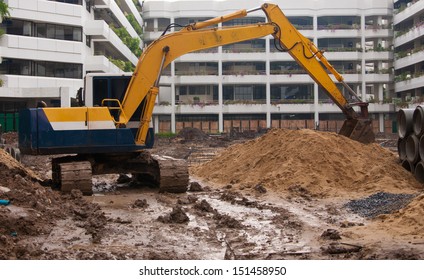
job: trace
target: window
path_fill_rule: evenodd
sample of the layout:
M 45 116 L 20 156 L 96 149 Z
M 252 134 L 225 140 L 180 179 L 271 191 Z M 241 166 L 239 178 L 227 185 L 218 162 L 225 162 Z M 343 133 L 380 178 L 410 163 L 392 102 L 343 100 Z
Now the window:
M 60 2 L 64 3 L 73 4 L 82 5 L 82 0 L 51 0 L 49 1 Z
M 253 98 L 253 87 L 251 86 L 237 86 L 234 88 L 234 92 L 235 100 L 252 100 Z
M 31 22 L 17 19 L 11 19 L 7 20 L 4 20 L 1 24 L 1 26 L 5 29 L 7 34 L 25 36 L 32 36 L 32 31 L 33 27 Z
M 65 27 L 63 26 L 55 26 L 55 37 L 54 37 L 55 39 L 64 40 L 65 38 Z
M 26 21 L 17 19 L 10 19 L 8 20 L 4 20 L 0 25 L 4 29 L 6 30 L 6 34 L 24 36 L 30 36 L 42 38 L 47 38 L 52 39 L 74 41 L 82 41 L 82 27 L 67 26 L 43 23 L 35 23 L 30 21 Z
M 16 59 L 3 58 L 3 63 L 0 64 L 0 74 L 19 75 L 32 76 L 55 77 L 78 79 L 82 79 L 82 64 L 65 63 L 55 62 L 36 61 Z
M 51 24 L 47 24 L 47 34 L 46 38 L 53 39 L 55 39 L 55 26 Z
M 44 23 L 37 23 L 36 26 L 36 33 L 35 31 L 36 37 L 48 38 L 47 37 L 47 25 Z

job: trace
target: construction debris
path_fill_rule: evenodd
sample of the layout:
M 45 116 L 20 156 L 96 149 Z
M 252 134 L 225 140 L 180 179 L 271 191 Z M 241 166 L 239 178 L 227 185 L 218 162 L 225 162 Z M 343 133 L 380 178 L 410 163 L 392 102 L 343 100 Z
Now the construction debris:
M 219 154 L 208 162 L 192 167 L 190 177 L 193 192 L 177 194 L 163 193 L 142 185 L 134 185 L 131 177 L 123 174 L 117 183 L 117 176 L 97 176 L 93 182 L 94 195 L 83 197 L 81 191 L 74 190 L 65 196 L 53 190 L 49 186 L 48 157 L 24 157 L 22 164 L 0 150 L 1 198 L 13 202 L 8 206 L 0 206 L 0 259 L 282 259 L 422 259 L 424 255 L 422 247 L 424 226 L 424 197 L 421 184 L 399 165 L 396 154 L 376 144 L 364 145 L 336 134 L 305 130 L 271 130 L 260 138 L 238 143 L 228 148 L 222 147 L 215 149 Z M 193 141 L 184 143 L 171 143 L 174 150 L 180 153 L 193 145 Z M 207 139 L 205 145 L 210 148 L 212 139 Z M 169 143 L 164 143 L 160 150 L 169 147 Z M 202 141 L 194 141 L 199 148 Z

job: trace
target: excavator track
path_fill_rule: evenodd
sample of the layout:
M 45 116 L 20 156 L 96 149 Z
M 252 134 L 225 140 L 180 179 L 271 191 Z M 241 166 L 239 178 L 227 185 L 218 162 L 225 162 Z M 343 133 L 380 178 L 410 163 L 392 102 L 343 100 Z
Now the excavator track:
M 188 165 L 185 160 L 172 158 L 167 156 L 151 155 L 148 153 L 144 152 L 129 161 L 130 166 L 128 166 L 127 170 L 131 170 L 133 175 L 133 180 L 141 184 L 159 187 L 160 192 L 181 193 L 186 192 L 189 182 Z
M 90 195 L 93 193 L 92 188 L 92 171 L 90 162 L 86 161 L 64 162 L 56 161 L 52 163 L 52 178 L 54 185 L 60 189 L 60 191 L 65 192 L 65 193 L 70 192 L 74 189 L 78 189 L 85 195 Z
M 154 155 L 151 157 L 158 163 L 160 172 L 159 181 L 159 187 L 160 191 L 164 192 L 177 193 L 182 193 L 187 191 L 189 181 L 188 166 L 186 160 L 177 159 L 170 157 Z
M 52 178 L 53 184 L 63 192 L 69 192 L 73 189 L 80 189 L 84 195 L 92 195 L 92 175 L 113 174 L 132 174 L 135 182 L 140 185 L 158 187 L 160 192 L 181 193 L 186 192 L 189 181 L 188 166 L 185 160 L 165 156 L 153 155 L 146 151 L 138 153 L 109 155 L 100 154 L 96 155 L 86 155 L 68 156 L 52 159 Z

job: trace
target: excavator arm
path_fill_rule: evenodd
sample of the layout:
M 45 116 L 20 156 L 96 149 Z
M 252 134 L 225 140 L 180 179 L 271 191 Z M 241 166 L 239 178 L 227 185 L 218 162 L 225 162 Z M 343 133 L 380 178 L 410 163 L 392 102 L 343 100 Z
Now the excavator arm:
M 367 143 L 374 141 L 374 135 L 371 128 L 371 123 L 368 118 L 367 103 L 361 101 L 352 89 L 344 82 L 343 78 L 331 65 L 316 46 L 293 26 L 278 6 L 271 4 L 264 4 L 259 8 L 239 11 L 228 15 L 189 25 L 179 31 L 162 36 L 147 47 L 141 56 L 135 70 L 124 97 L 118 124 L 126 125 L 141 103 L 145 100 L 140 122 L 140 126 L 136 138 L 136 144 L 144 144 L 158 91 L 160 75 L 162 70 L 175 59 L 190 52 L 263 37 L 269 35 L 274 36 L 278 49 L 288 52 L 298 64 L 304 68 L 317 84 L 321 86 L 345 115 L 347 119 L 339 133 L 360 142 Z M 214 25 L 237 18 L 245 17 L 248 13 L 262 9 L 267 17 L 269 23 L 262 23 L 222 28 L 218 27 L 207 28 Z M 332 73 L 336 78 L 358 102 L 353 104 L 349 103 L 330 76 L 328 72 Z M 361 109 L 361 114 L 356 113 L 352 106 L 357 104 Z

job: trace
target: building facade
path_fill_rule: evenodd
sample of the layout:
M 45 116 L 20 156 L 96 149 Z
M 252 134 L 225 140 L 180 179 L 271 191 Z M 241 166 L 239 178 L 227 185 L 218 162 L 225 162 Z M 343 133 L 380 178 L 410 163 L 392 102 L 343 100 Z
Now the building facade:
M 5 131 L 16 129 L 18 109 L 29 107 L 34 107 L 38 101 L 43 100 L 49 106 L 71 106 L 71 97 L 75 97 L 79 88 L 83 86 L 83 78 L 86 73 L 94 72 L 117 73 L 123 72 L 121 65 L 129 61 L 134 66 L 138 60 L 138 54 L 124 43 L 129 36 L 138 42 L 138 48 L 140 52 L 143 46 L 140 38 L 142 22 L 138 1 L 126 0 L 120 0 L 119 5 L 113 0 L 5 0 L 10 9 L 10 18 L 3 19 L 1 25 L 4 33 L 0 38 L 0 78 L 2 82 L 0 89 L 0 120 Z
M 177 59 L 166 69 L 162 78 L 158 104 L 155 110 L 155 126 L 157 131 L 178 131 L 185 126 L 193 126 L 213 133 L 234 130 L 255 130 L 272 127 L 303 127 L 336 130 L 340 128 L 343 117 L 340 110 L 287 53 L 279 52 L 274 46 L 274 39 L 270 36 L 245 42 L 219 47 L 185 55 Z M 278 5 L 289 19 L 301 33 L 312 41 L 321 49 L 327 50 L 325 55 L 333 65 L 344 77 L 346 82 L 365 100 L 370 102 L 369 108 L 376 131 L 386 131 L 390 129 L 394 111 L 394 107 L 389 98 L 393 92 L 392 49 L 392 24 L 393 2 L 389 0 L 364 1 L 318 1 L 314 0 L 296 1 L 271 1 Z M 146 45 L 158 38 L 171 22 L 183 26 L 196 21 L 201 21 L 233 12 L 237 10 L 255 8 L 267 1 L 239 0 L 234 1 L 148 0 L 143 4 L 144 36 Z M 261 10 L 242 18 L 219 24 L 220 27 L 244 24 L 252 24 L 266 21 L 265 16 Z
M 139 43 L 140 48 L 157 39 L 171 23 L 183 26 L 196 21 L 201 21 L 233 12 L 237 10 L 257 7 L 267 1 L 247 0 L 224 1 L 220 0 L 145 0 L 4 0 L 10 7 L 11 18 L 3 20 L 1 27 L 6 33 L 0 37 L 0 77 L 2 85 L 0 89 L 0 122 L 8 114 L 15 114 L 21 107 L 34 107 L 39 100 L 46 101 L 48 106 L 71 106 L 71 100 L 82 85 L 84 75 L 91 72 L 106 73 L 121 73 L 128 70 L 124 65 L 137 63 L 139 53 L 125 43 L 128 37 L 137 38 L 143 32 L 144 43 Z M 252 131 L 273 127 L 299 128 L 304 127 L 338 131 L 344 118 L 340 110 L 287 53 L 279 52 L 274 46 L 273 37 L 262 38 L 187 54 L 175 60 L 162 74 L 160 92 L 154 112 L 154 126 L 156 132 L 177 132 L 184 127 L 196 127 L 211 133 L 248 130 Z M 396 83 L 396 94 L 393 82 L 395 75 L 393 68 L 393 0 L 323 1 L 313 0 L 297 1 L 279 0 L 271 2 L 279 5 L 285 14 L 300 32 L 325 51 L 325 55 L 336 69 L 344 76 L 346 82 L 366 101 L 370 102 L 369 111 L 373 120 L 375 131 L 390 132 L 395 113 L 391 97 L 419 96 L 419 91 L 412 94 L 408 90 L 398 91 L 400 82 Z M 266 21 L 265 16 L 260 10 L 245 17 L 218 25 L 222 27 Z M 398 77 L 403 71 L 397 59 L 394 66 Z M 134 21 L 143 26 L 142 32 L 135 26 Z M 179 27 L 172 27 L 169 31 L 176 31 Z M 398 10 L 397 17 L 405 12 Z
M 394 2 L 395 7 L 394 16 L 394 38 L 395 58 L 394 62 L 395 76 L 395 85 L 396 97 L 398 101 L 405 104 L 413 102 L 416 103 L 423 103 L 422 97 L 424 93 L 424 5 L 424 1 L 400 0 Z

